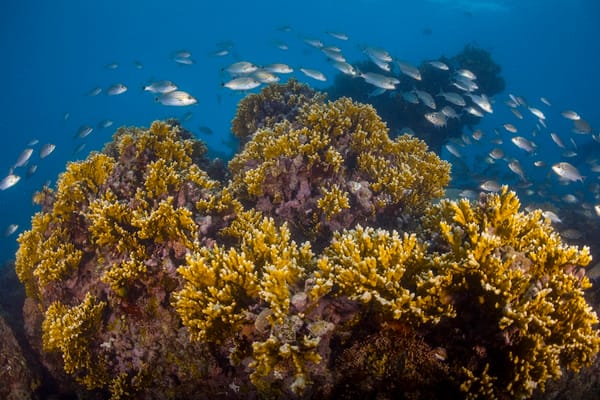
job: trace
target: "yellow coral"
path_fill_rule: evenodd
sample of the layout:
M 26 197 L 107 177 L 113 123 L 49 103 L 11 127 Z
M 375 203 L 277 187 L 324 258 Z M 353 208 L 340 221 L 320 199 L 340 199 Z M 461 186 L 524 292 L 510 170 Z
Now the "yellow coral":
M 445 186 L 449 180 L 450 165 L 427 150 L 427 145 L 419 139 L 406 136 L 390 140 L 386 124 L 379 118 L 372 106 L 356 103 L 346 97 L 326 104 L 317 103 L 305 106 L 294 121 L 284 121 L 264 129 L 257 130 L 241 152 L 230 161 L 229 165 L 233 178 L 228 188 L 243 202 L 259 202 L 262 210 L 269 210 L 270 215 L 289 222 L 307 238 L 314 238 L 326 227 L 348 226 L 356 222 L 370 222 L 378 212 L 402 213 L 406 216 L 423 211 L 431 199 L 443 195 Z M 359 205 L 351 218 L 343 221 L 331 221 L 339 210 L 355 203 Z M 360 182 L 363 189 L 346 193 L 343 199 L 331 186 L 344 190 L 352 182 Z M 322 187 L 331 192 L 314 201 Z M 314 203 L 318 201 L 318 213 L 314 213 Z M 309 212 L 315 218 L 305 219 Z
M 415 286 L 416 277 L 422 273 L 425 246 L 413 235 L 405 233 L 402 237 L 398 232 L 357 226 L 353 231 L 336 232 L 329 247 L 324 250 L 323 254 L 317 261 L 317 269 L 311 295 L 315 298 L 328 294 L 339 296 L 346 296 L 350 299 L 364 303 L 377 303 L 384 313 L 388 313 L 395 319 L 411 320 L 415 322 L 437 321 L 444 315 L 451 315 L 451 308 L 445 309 L 437 299 L 426 294 L 408 289 Z
M 321 188 L 323 195 L 317 202 L 317 205 L 321 211 L 325 214 L 326 218 L 329 219 L 340 212 L 344 209 L 350 208 L 350 205 L 348 192 L 340 190 L 340 188 L 336 185 L 329 190 L 325 188 Z
M 242 240 L 239 249 L 232 248 L 228 250 L 223 247 L 203 248 L 187 256 L 187 264 L 177 269 L 186 281 L 183 289 L 175 294 L 174 306 L 195 340 L 219 341 L 224 338 L 223 334 L 229 334 L 244 321 L 248 306 L 261 300 L 268 304 L 272 312 L 272 322 L 281 321 L 288 314 L 291 296 L 290 287 L 303 278 L 305 268 L 310 262 L 313 255 L 307 242 L 299 248 L 290 238 L 290 233 L 285 225 L 277 228 L 273 220 L 269 218 L 260 218 L 260 214 L 249 212 L 240 215 L 224 233 Z
M 589 249 L 563 245 L 558 235 L 543 217 L 540 210 L 528 213 L 519 212 L 520 203 L 516 195 L 504 187 L 501 193 L 482 197 L 476 207 L 467 201 L 444 201 L 432 210 L 426 222 L 433 229 L 440 229 L 448 251 L 428 256 L 434 271 L 445 276 L 437 290 L 452 300 L 472 298 L 471 304 L 457 304 L 457 316 L 461 316 L 460 308 L 476 307 L 479 313 L 490 319 L 489 324 L 496 324 L 494 336 L 506 338 L 498 345 L 505 349 L 505 362 L 511 366 L 508 376 L 504 366 L 499 372 L 493 363 L 485 367 L 489 377 L 478 386 L 488 394 L 490 383 L 497 380 L 496 393 L 506 390 L 513 397 L 530 396 L 535 387 L 543 390 L 547 380 L 560 377 L 562 365 L 574 370 L 589 364 L 600 348 L 600 339 L 594 327 L 598 321 L 596 315 L 583 297 L 583 290 L 590 285 L 588 278 L 575 275 L 574 268 L 587 265 L 590 260 Z M 504 382 L 499 381 L 498 375 L 509 378 Z M 472 373 L 483 373 L 479 370 Z
M 317 364 L 322 360 L 316 350 L 319 343 L 319 338 L 306 336 L 295 344 L 290 344 L 271 334 L 269 338 L 262 342 L 256 342 L 252 344 L 254 361 L 250 362 L 250 367 L 254 369 L 250 377 L 253 384 L 264 394 L 273 393 L 274 389 L 272 382 L 280 380 L 287 375 L 287 371 L 292 371 L 294 380 L 289 385 L 289 390 L 296 395 L 301 395 L 312 383 L 309 378 L 308 369 L 310 364 Z
M 59 302 L 53 302 L 46 311 L 42 326 L 43 336 L 43 346 L 46 351 L 61 351 L 63 359 L 65 372 L 76 376 L 77 380 L 89 389 L 100 387 L 106 383 L 106 370 L 101 360 L 93 358 L 90 349 L 91 342 L 101 326 L 102 312 L 107 303 L 99 301 L 88 292 L 82 303 L 73 307 L 69 307 Z

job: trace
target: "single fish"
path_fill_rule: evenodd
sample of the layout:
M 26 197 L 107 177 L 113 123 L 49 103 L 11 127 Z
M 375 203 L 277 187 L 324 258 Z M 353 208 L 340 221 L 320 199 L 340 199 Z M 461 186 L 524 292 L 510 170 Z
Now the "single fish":
M 106 91 L 108 95 L 119 95 L 127 91 L 127 87 L 124 84 L 120 83 L 116 83 L 118 84 L 111 85 Z
M 17 159 L 17 160 L 13 166 L 13 168 L 20 167 L 26 165 L 26 164 L 30 158 L 33 152 L 33 148 L 25 148 L 21 153 Z
M 456 157 L 460 159 L 462 155 L 461 154 L 457 147 L 453 144 L 451 143 L 449 143 L 445 145 L 445 147 L 448 151 L 450 153 Z
M 477 78 L 475 74 L 471 71 L 467 69 L 460 69 L 456 71 L 456 74 L 470 80 L 476 80 Z
M 280 79 L 280 77 L 268 71 L 261 69 L 260 69 L 252 73 L 252 78 L 253 77 L 261 83 L 265 83 L 266 84 L 278 82 Z
M 482 190 L 492 192 L 497 192 L 501 190 L 501 185 L 499 185 L 496 181 L 492 180 L 487 180 L 482 183 L 479 186 Z
M 313 69 L 304 68 L 300 68 L 300 71 L 307 76 L 313 79 L 320 81 L 326 81 L 327 79 L 325 75 L 321 72 L 317 70 Z
M 21 179 L 20 176 L 11 173 L 8 175 L 0 181 L 0 190 L 5 190 L 15 185 Z
M 580 119 L 573 121 L 573 126 L 574 124 L 572 131 L 573 132 L 577 134 L 587 134 L 591 133 L 592 129 L 590 124 L 585 120 L 580 118 Z
M 533 142 L 521 136 L 516 136 L 511 138 L 511 141 L 519 148 L 527 152 L 527 153 L 531 153 L 535 151 L 537 147 L 537 145 Z
M 156 81 L 150 84 L 143 87 L 143 91 L 148 91 L 152 93 L 166 93 L 174 91 L 178 89 L 178 86 L 169 80 L 162 80 Z
M 341 52 L 341 50 L 334 49 L 327 47 L 321 49 L 321 50 L 329 59 L 340 62 L 346 62 L 346 59 Z
M 400 82 L 397 78 L 391 77 L 376 73 L 372 72 L 365 73 L 360 73 L 360 76 L 368 83 L 377 87 L 384 89 L 391 90 L 395 90 L 396 86 Z
M 345 34 L 345 33 L 333 31 L 327 31 L 326 33 L 331 36 L 339 40 L 346 41 L 350 38 Z
M 447 117 L 440 110 L 439 112 L 435 112 L 425 113 L 424 116 L 427 120 L 428 121 L 437 128 L 441 128 L 446 126 L 447 121 Z
M 96 87 L 92 89 L 86 94 L 91 97 L 96 96 L 102 92 L 102 88 L 98 87 Z
M 46 144 L 41 147 L 39 156 L 41 159 L 45 158 L 51 154 L 55 149 L 56 146 L 53 144 L 50 143 Z
M 583 182 L 584 178 L 580 173 L 576 167 L 567 162 L 560 162 L 552 165 L 552 170 L 560 177 L 569 181 L 579 181 Z
M 540 101 L 546 105 L 548 106 L 552 106 L 551 105 L 550 101 L 546 98 L 544 97 L 540 97 Z
M 436 68 L 443 71 L 448 71 L 449 69 L 448 65 L 440 61 L 435 61 L 435 60 L 433 61 L 429 61 L 428 64 L 435 68 Z
M 255 88 L 261 85 L 261 82 L 256 79 L 252 77 L 246 76 L 241 76 L 243 77 L 238 77 L 231 80 L 227 82 L 222 84 L 222 86 L 228 88 L 232 90 L 250 90 Z
M 232 64 L 224 69 L 223 70 L 233 75 L 246 75 L 254 72 L 259 68 L 254 64 L 247 61 L 241 61 Z
M 512 133 L 516 133 L 517 132 L 517 128 L 512 124 L 508 123 L 504 124 L 503 125 L 504 129 L 508 132 Z
M 88 125 L 81 125 L 76 134 L 76 137 L 80 138 L 84 138 L 88 136 L 93 131 L 93 127 L 92 127 Z
M 439 96 L 444 97 L 444 99 L 448 102 L 460 107 L 465 107 L 466 103 L 465 99 L 459 94 L 454 92 L 445 92 L 441 91 L 437 94 L 438 98 Z
M 557 134 L 558 133 L 551 132 L 550 135 L 555 144 L 561 148 L 565 149 L 565 146 L 561 139 Z
M 15 224 L 9 224 L 5 229 L 3 235 L 4 237 L 8 237 L 17 231 L 19 225 Z
M 168 106 L 187 106 L 192 105 L 197 103 L 197 99 L 190 94 L 184 91 L 177 91 L 179 90 L 165 93 L 155 98 L 155 101 Z
M 523 169 L 520 164 L 518 160 L 513 160 L 508 163 L 508 165 L 509 169 L 514 173 L 519 176 L 519 177 L 523 182 L 527 182 Z
M 292 68 L 286 64 L 280 63 L 273 63 L 263 67 L 263 70 L 278 74 L 288 74 L 293 72 L 293 68 Z
M 30 164 L 28 168 L 26 174 L 26 178 L 28 178 L 35 174 L 35 173 L 37 170 L 38 166 L 35 164 Z
M 475 107 L 471 106 L 469 106 L 464 108 L 464 111 L 474 116 L 479 117 L 483 117 L 483 113 Z
M 490 102 L 488 98 L 485 94 L 477 95 L 469 93 L 466 95 L 469 96 L 473 102 L 483 110 L 488 113 L 493 113 L 493 110 Z
M 436 109 L 436 104 L 434 98 L 428 93 L 424 91 L 415 89 L 416 90 L 414 90 L 417 96 L 428 108 L 432 109 Z
M 566 118 L 574 121 L 578 120 L 581 118 L 578 113 L 572 110 L 566 110 L 562 112 L 561 111 L 561 115 Z
M 422 78 L 421 74 L 418 68 L 408 63 L 402 61 L 396 60 L 396 62 L 401 72 L 415 80 L 420 81 Z
M 534 107 L 528 107 L 529 111 L 535 116 L 541 120 L 543 120 L 546 118 L 543 112 L 540 110 Z
M 363 50 L 364 53 L 372 59 L 375 58 L 385 62 L 391 62 L 392 58 L 390 54 L 386 50 L 379 48 L 367 46 Z
M 520 111 L 515 108 L 510 108 L 510 111 L 519 119 L 523 119 L 523 116 Z
M 333 67 L 337 69 L 341 72 L 347 75 L 352 76 L 356 76 L 358 75 L 358 71 L 350 64 L 346 62 L 340 62 L 334 61 L 332 64 Z
M 98 123 L 98 127 L 102 129 L 108 128 L 114 124 L 114 122 L 113 121 L 109 119 L 104 119 L 106 120 L 103 120 Z

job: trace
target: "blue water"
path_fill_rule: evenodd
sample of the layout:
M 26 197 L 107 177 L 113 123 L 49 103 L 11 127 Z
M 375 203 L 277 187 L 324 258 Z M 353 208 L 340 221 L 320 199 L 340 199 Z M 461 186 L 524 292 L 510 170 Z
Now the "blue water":
M 210 136 L 199 134 L 208 144 L 212 154 L 230 157 L 233 150 L 229 128 L 237 103 L 244 95 L 221 87 L 221 83 L 228 78 L 220 70 L 235 61 L 246 60 L 259 64 L 282 62 L 293 66 L 320 69 L 328 76 L 330 82 L 315 82 L 299 73 L 293 75 L 317 88 L 327 88 L 336 73 L 319 51 L 305 44 L 300 37 L 319 38 L 328 45 L 339 45 L 350 62 L 366 59 L 359 51 L 360 44 L 385 48 L 396 57 L 417 65 L 424 60 L 457 54 L 467 43 L 474 43 L 490 52 L 494 60 L 502 66 L 502 75 L 506 81 L 506 92 L 496 95 L 495 113 L 485 117 L 479 127 L 488 131 L 506 122 L 510 114 L 502 102 L 509 92 L 524 96 L 534 105 L 540 105 L 539 96 L 552 100 L 552 111 L 547 111 L 550 128 L 568 137 L 569 123 L 557 113 L 566 108 L 574 109 L 590 122 L 596 134 L 600 125 L 597 103 L 600 90 L 600 28 L 597 24 L 600 13 L 600 2 L 593 0 L 566 1 L 548 0 L 510 1 L 493 0 L 383 1 L 372 0 L 352 1 L 312 0 L 285 3 L 278 1 L 245 2 L 232 0 L 222 2 L 134 0 L 122 1 L 31 0 L 0 3 L 1 94 L 0 99 L 2 143 L 0 147 L 0 169 L 3 178 L 30 139 L 39 139 L 36 152 L 43 143 L 56 143 L 55 152 L 41 161 L 35 153 L 29 163 L 38 163 L 38 171 L 28 180 L 22 167 L 17 172 L 24 177 L 18 184 L 0 193 L 0 230 L 12 223 L 20 225 L 16 234 L 0 239 L 0 260 L 13 259 L 18 233 L 29 227 L 31 215 L 39 209 L 31 204 L 31 195 L 47 181 L 54 182 L 68 161 L 84 158 L 90 151 L 101 149 L 119 125 L 148 126 L 152 121 L 191 112 L 194 116 L 183 124 L 195 133 L 199 126 L 208 126 L 215 132 Z M 170 79 L 199 99 L 199 104 L 191 107 L 167 107 L 154 102 L 154 96 L 141 90 L 143 85 L 158 79 Z M 120 96 L 107 96 L 104 92 L 94 98 L 86 95 L 94 87 L 106 88 L 120 81 L 130 89 Z M 183 49 L 192 52 L 193 65 L 179 65 L 172 60 L 173 53 Z M 213 55 L 221 41 L 231 41 L 234 45 L 229 56 L 219 57 Z M 73 138 L 81 125 L 94 126 L 94 132 L 83 140 Z M 346 43 L 326 35 L 325 31 L 341 31 L 351 37 Z M 104 119 L 114 120 L 114 126 L 98 130 L 97 123 Z M 290 50 L 284 51 L 274 46 L 277 41 L 285 42 Z M 85 142 L 87 147 L 81 152 L 73 155 L 74 148 Z M 280 26 L 292 27 L 291 33 L 278 30 Z M 110 63 L 118 63 L 118 69 L 105 68 Z M 589 138 L 576 137 L 583 145 Z M 523 122 L 523 130 L 532 129 Z

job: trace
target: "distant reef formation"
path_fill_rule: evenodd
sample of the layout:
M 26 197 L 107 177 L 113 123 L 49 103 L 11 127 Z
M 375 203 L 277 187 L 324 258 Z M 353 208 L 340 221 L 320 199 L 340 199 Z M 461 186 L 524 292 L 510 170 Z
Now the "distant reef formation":
M 270 87 L 241 101 L 234 125 L 246 144 L 223 172 L 207 173 L 206 147 L 175 122 L 155 122 L 148 128 L 120 128 L 102 152 L 94 152 L 82 161 L 69 163 L 53 188 L 46 187 L 34 197 L 42 209 L 33 216 L 31 228 L 20 235 L 15 270 L 25 289 L 24 324 L 28 342 L 59 393 L 94 399 L 244 399 L 455 398 L 527 398 L 543 392 L 565 374 L 574 374 L 595 362 L 600 345 L 596 314 L 583 293 L 592 286 L 583 269 L 590 261 L 589 248 L 565 245 L 540 210 L 522 211 L 516 195 L 505 187 L 500 193 L 483 195 L 476 201 L 443 199 L 451 168 L 415 136 L 392 136 L 374 107 L 344 97 L 331 101 L 296 82 Z
M 408 132 L 425 141 L 431 149 L 439 153 L 443 145 L 450 138 L 461 136 L 464 127 L 473 127 L 479 122 L 480 117 L 460 110 L 461 107 L 444 100 L 440 93 L 465 93 L 453 86 L 453 77 L 458 70 L 468 70 L 476 75 L 477 93 L 485 95 L 489 98 L 505 89 L 505 82 L 501 75 L 501 66 L 494 61 L 490 53 L 474 44 L 468 44 L 461 52 L 449 58 L 444 56 L 435 60 L 423 61 L 418 67 L 419 79 L 414 79 L 401 73 L 395 75 L 400 82 L 394 91 L 381 93 L 365 80 L 344 74 L 337 74 L 333 85 L 326 90 L 330 98 L 349 97 L 356 101 L 372 104 L 388 127 L 393 137 Z M 458 115 L 444 118 L 444 126 L 433 126 L 423 115 L 434 111 L 415 96 L 415 91 L 421 91 L 431 95 L 436 103 L 436 112 L 441 112 L 443 106 L 451 107 Z M 382 72 L 374 63 L 363 61 L 355 65 L 362 73 L 371 72 L 380 73 Z M 450 68 L 446 70 L 432 66 L 432 62 L 439 61 Z M 390 71 L 384 75 L 394 76 Z

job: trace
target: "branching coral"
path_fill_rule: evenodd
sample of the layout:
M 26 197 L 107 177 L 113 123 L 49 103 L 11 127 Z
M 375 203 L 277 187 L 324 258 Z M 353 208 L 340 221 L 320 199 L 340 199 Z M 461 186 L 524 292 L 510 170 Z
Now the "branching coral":
M 107 303 L 100 302 L 88 293 L 80 305 L 69 307 L 59 302 L 52 303 L 46 311 L 42 328 L 44 349 L 48 351 L 60 350 L 63 357 L 65 371 L 70 374 L 78 375 L 78 380 L 89 388 L 101 387 L 106 383 L 107 375 L 106 367 L 101 360 L 95 359 L 92 353 L 91 344 L 101 325 L 102 312 Z
M 367 304 L 376 303 L 381 312 L 389 314 L 392 319 L 412 322 L 417 325 L 423 322 L 438 321 L 443 315 L 452 316 L 452 309 L 445 309 L 438 299 L 430 296 L 427 292 L 427 286 L 432 284 L 431 280 L 427 280 L 427 285 L 420 285 L 420 275 L 424 273 L 424 256 L 425 246 L 413 235 L 405 234 L 401 237 L 396 231 L 390 232 L 380 229 L 358 227 L 354 230 L 335 234 L 331 244 L 324 251 L 322 256 L 318 259 L 314 286 L 311 293 L 315 298 L 328 294 L 347 297 L 352 300 Z
M 405 136 L 390 141 L 386 127 L 371 106 L 354 103 L 346 97 L 335 102 L 305 106 L 295 120 L 281 122 L 268 129 L 258 130 L 242 151 L 229 164 L 234 178 L 229 189 L 249 207 L 255 207 L 282 222 L 287 222 L 298 239 L 329 240 L 331 232 L 344 228 L 349 228 L 359 223 L 366 225 L 384 222 L 395 226 L 399 217 L 406 219 L 424 209 L 431 199 L 443 195 L 443 189 L 449 179 L 449 165 L 427 150 L 427 146 L 418 139 Z M 328 188 L 330 195 L 321 189 Z
M 589 280 L 578 269 L 590 263 L 589 248 L 579 248 L 562 244 L 560 237 L 543 217 L 540 210 L 529 213 L 519 212 L 519 202 L 515 194 L 504 187 L 501 194 L 483 196 L 475 207 L 465 199 L 458 202 L 444 201 L 432 210 L 427 223 L 432 230 L 441 230 L 440 250 L 429 256 L 432 268 L 444 277 L 438 290 L 446 296 L 456 310 L 456 317 L 447 321 L 462 338 L 446 338 L 451 347 L 453 340 L 470 342 L 471 350 L 463 348 L 460 357 L 469 360 L 463 387 L 473 395 L 489 396 L 492 384 L 494 396 L 527 397 L 537 388 L 543 390 L 546 381 L 561 376 L 561 367 L 577 370 L 590 363 L 600 347 L 600 339 L 594 326 L 598 323 L 596 315 L 583 297 L 583 290 L 590 286 Z
M 286 84 L 271 84 L 262 89 L 259 93 L 246 96 L 238 105 L 235 117 L 232 122 L 232 131 L 242 144 L 246 143 L 257 130 L 269 128 L 284 120 L 293 120 L 299 113 L 301 108 L 308 104 L 322 103 L 326 96 L 321 93 L 315 91 L 307 85 L 303 84 L 292 78 L 288 80 Z
M 216 239 L 216 233 L 239 208 L 237 201 L 230 196 L 220 197 L 218 184 L 194 163 L 203 149 L 177 127 L 157 122 L 148 129 L 120 129 L 113 142 L 101 153 L 93 153 L 87 160 L 69 164 L 66 172 L 60 176 L 55 190 L 47 188 L 37 197 L 44 207 L 32 220 L 32 229 L 22 234 L 16 264 L 19 277 L 46 316 L 44 327 L 45 350 L 62 352 L 65 371 L 91 387 L 127 387 L 126 377 L 144 376 L 146 380 L 160 373 L 161 364 L 152 365 L 150 347 L 156 345 L 147 337 L 157 337 L 165 352 L 176 344 L 169 339 L 183 330 L 176 318 L 172 318 L 170 331 L 165 334 L 163 326 L 167 320 L 154 320 L 152 316 L 165 313 L 164 307 L 174 314 L 167 299 L 178 284 L 177 267 L 183 263 L 187 254 Z M 86 300 L 80 308 L 67 309 L 71 298 L 86 298 L 91 292 L 100 299 L 108 324 L 81 322 L 97 330 L 98 340 L 91 342 L 72 339 L 58 341 L 58 330 L 77 329 L 77 323 L 69 320 L 85 312 L 93 312 L 94 319 L 102 314 Z M 115 375 L 99 382 L 88 361 L 100 354 L 104 354 Z M 135 337 L 136 346 L 123 349 L 119 354 L 107 350 Z M 183 380 L 188 373 L 176 368 L 172 372 Z M 136 322 L 145 328 L 132 330 L 127 326 Z M 197 354 L 198 360 L 208 359 Z M 168 362 L 166 353 L 162 362 Z M 180 343 L 184 348 L 190 344 Z
M 217 341 L 236 330 L 244 319 L 250 305 L 263 301 L 269 308 L 272 313 L 272 323 L 277 322 L 281 323 L 288 313 L 291 295 L 289 288 L 297 284 L 304 274 L 304 268 L 311 262 L 312 253 L 308 244 L 299 247 L 290 238 L 290 234 L 286 226 L 277 227 L 271 218 L 259 218 L 254 212 L 245 212 L 224 231 L 229 235 L 238 237 L 240 241 L 239 249 L 233 248 L 228 249 L 221 247 L 205 248 L 188 256 L 186 265 L 179 268 L 180 273 L 186 281 L 184 288 L 175 295 L 175 306 L 181 316 L 184 323 L 190 329 L 192 337 L 198 340 Z

